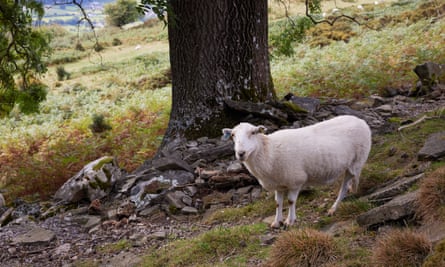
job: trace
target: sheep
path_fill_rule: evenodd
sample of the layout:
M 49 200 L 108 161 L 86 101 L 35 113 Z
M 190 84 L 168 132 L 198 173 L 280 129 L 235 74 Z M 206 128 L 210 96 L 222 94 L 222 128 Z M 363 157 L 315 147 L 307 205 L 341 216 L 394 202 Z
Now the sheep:
M 257 126 L 247 123 L 241 123 L 232 129 L 223 129 L 223 140 L 231 137 L 234 142 L 235 155 L 267 191 L 275 191 L 276 215 L 271 227 L 277 228 L 281 226 L 283 218 L 283 203 L 284 193 L 288 192 L 289 209 L 288 216 L 285 222 L 285 226 L 292 226 L 296 220 L 295 205 L 299 193 L 302 188 L 309 186 L 328 184 L 332 183 L 343 175 L 344 177 L 337 199 L 327 213 L 332 216 L 349 189 L 357 190 L 361 171 L 368 157 L 371 146 L 371 131 L 366 122 L 354 116 L 345 115 L 311 125 L 304 128 L 279 130 L 269 135 L 262 134 L 267 130 L 264 126 Z

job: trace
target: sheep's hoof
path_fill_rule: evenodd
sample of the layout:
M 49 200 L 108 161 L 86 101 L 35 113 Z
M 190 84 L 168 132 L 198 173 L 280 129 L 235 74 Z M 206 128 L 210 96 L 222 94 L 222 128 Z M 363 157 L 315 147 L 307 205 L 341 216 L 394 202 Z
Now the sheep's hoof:
M 333 216 L 336 210 L 332 208 L 330 209 L 329 210 L 327 214 L 329 217 Z
M 275 221 L 269 226 L 272 228 L 280 228 L 283 223 L 282 221 Z

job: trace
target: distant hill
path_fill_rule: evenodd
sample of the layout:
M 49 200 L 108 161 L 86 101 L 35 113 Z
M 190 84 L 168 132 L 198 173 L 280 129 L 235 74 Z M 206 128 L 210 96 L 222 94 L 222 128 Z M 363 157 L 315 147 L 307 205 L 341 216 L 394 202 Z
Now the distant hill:
M 45 14 L 40 24 L 43 25 L 47 25 L 56 24 L 64 26 L 77 25 L 82 17 L 81 12 L 78 7 L 73 4 L 69 1 L 59 0 L 41 0 L 45 8 Z M 96 27 L 103 27 L 104 25 L 105 16 L 103 12 L 105 4 L 115 2 L 115 0 L 97 0 L 93 1 L 83 1 L 83 7 L 92 21 Z

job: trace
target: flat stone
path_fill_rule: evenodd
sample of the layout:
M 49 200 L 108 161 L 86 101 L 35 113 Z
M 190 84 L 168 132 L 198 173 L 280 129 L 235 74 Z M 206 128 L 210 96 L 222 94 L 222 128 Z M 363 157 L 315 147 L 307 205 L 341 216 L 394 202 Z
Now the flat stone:
M 404 177 L 395 181 L 392 183 L 382 188 L 381 188 L 369 195 L 364 197 L 364 199 L 369 201 L 380 205 L 392 200 L 395 196 L 399 195 L 405 191 L 415 183 L 424 177 L 424 173 L 422 173 L 417 175 L 408 177 Z
M 185 205 L 182 201 L 182 199 L 185 195 L 186 196 L 184 192 L 180 191 L 174 191 L 166 194 L 166 199 L 169 203 L 172 206 L 178 209 L 181 209 L 186 206 Z
M 149 238 L 154 239 L 163 240 L 167 238 L 167 232 L 163 231 L 158 231 L 153 233 L 148 236 Z
M 131 252 L 127 251 L 124 251 L 120 253 L 111 257 L 105 262 L 100 265 L 100 267 L 128 267 L 139 266 L 142 261 L 142 257 L 139 256 Z
M 154 159 L 152 163 L 154 168 L 160 171 L 173 170 L 184 170 L 193 173 L 193 168 L 186 162 L 180 159 L 172 157 L 164 157 L 155 160 Z
M 443 131 L 431 135 L 428 137 L 424 145 L 418 153 L 418 159 L 421 160 L 436 160 L 440 158 L 445 156 L 445 131 Z
M 48 230 L 38 227 L 32 229 L 26 233 L 15 237 L 12 239 L 12 243 L 15 244 L 27 244 L 25 245 L 34 244 L 47 244 L 49 243 L 56 238 L 55 233 L 49 230 Z
M 183 208 L 182 207 L 181 212 L 184 214 L 198 214 L 198 210 L 196 208 L 188 206 L 187 206 Z
M 417 200 L 418 190 L 396 197 L 388 203 L 370 210 L 362 214 L 357 217 L 357 223 L 361 226 L 366 226 L 368 227 L 392 221 L 396 221 L 410 216 L 414 215 L 415 211 L 415 204 Z

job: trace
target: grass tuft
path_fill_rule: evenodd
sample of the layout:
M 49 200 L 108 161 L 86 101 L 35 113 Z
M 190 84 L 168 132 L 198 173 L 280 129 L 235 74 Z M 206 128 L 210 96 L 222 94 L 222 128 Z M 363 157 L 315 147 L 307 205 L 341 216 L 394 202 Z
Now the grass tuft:
M 338 252 L 336 245 L 332 237 L 324 233 L 311 229 L 300 229 L 296 230 L 292 230 L 281 234 L 271 248 L 270 257 L 268 264 L 268 266 L 282 267 L 293 266 L 309 267 L 310 266 L 331 266 L 336 260 Z
M 432 246 L 428 239 L 422 234 L 417 233 L 410 229 L 398 230 L 398 229 L 390 232 L 386 235 L 378 240 L 371 258 L 372 261 L 376 267 L 393 266 L 391 267 L 421 266 L 425 259 L 431 252 Z
M 420 186 L 420 192 L 418 200 L 417 215 L 424 220 L 428 221 L 440 219 L 441 220 L 445 220 L 445 167 L 441 167 L 428 174 L 423 180 Z

